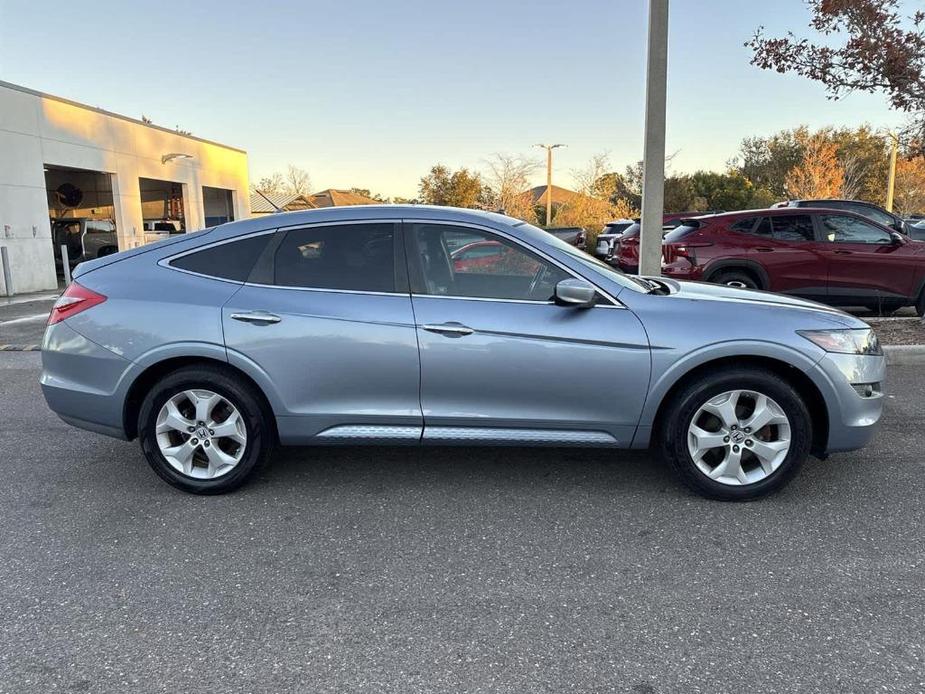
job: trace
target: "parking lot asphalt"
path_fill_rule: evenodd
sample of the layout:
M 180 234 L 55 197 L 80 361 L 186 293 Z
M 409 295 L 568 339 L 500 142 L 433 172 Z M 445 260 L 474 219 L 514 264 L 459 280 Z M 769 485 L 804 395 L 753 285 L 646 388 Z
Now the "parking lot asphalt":
M 69 428 L 47 410 L 38 388 L 39 354 L 0 353 L 0 525 L 0 692 L 626 692 L 922 692 L 925 686 L 925 369 L 892 367 L 884 426 L 867 450 L 809 462 L 792 485 L 775 497 L 745 505 L 705 501 L 683 490 L 649 454 L 595 450 L 346 448 L 285 450 L 255 481 L 231 496 L 195 498 L 168 487 L 149 469 L 136 446 Z

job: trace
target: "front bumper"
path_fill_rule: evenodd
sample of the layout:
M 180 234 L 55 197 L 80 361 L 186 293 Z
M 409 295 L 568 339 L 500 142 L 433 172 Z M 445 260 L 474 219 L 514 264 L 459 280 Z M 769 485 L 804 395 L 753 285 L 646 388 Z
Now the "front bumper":
M 886 374 L 886 357 L 880 356 L 854 355 L 827 353 L 817 364 L 811 376 L 823 392 L 829 415 L 829 430 L 824 453 L 830 453 L 854 450 L 865 446 L 877 431 L 883 408 L 883 386 Z

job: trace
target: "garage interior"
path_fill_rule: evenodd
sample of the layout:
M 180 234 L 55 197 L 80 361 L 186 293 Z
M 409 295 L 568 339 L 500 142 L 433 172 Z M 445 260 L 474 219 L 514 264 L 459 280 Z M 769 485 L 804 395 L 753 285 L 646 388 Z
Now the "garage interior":
M 83 249 L 83 235 L 89 228 L 92 234 L 98 228 L 105 239 L 95 236 L 94 243 L 109 252 L 117 250 L 117 241 L 112 175 L 111 173 L 45 164 L 44 171 L 49 216 L 51 220 L 52 240 L 56 268 L 59 278 L 64 275 L 60 248 L 62 244 L 67 246 L 71 265 L 79 260 Z
M 183 184 L 175 182 L 145 178 L 139 178 L 143 222 L 146 237 L 168 233 L 186 233 L 186 224 Z
M 233 190 L 204 186 L 202 188 L 204 211 L 204 221 L 206 227 L 216 226 L 234 220 L 233 203 Z

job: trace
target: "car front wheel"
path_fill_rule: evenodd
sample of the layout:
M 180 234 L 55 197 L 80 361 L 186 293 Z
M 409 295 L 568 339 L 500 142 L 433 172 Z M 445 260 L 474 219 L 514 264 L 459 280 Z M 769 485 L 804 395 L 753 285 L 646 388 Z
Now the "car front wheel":
M 716 275 L 711 281 L 715 283 L 737 288 L 754 289 L 760 289 L 759 285 L 752 276 L 745 272 L 737 271 L 723 271 Z
M 776 373 L 759 369 L 735 369 L 690 382 L 678 392 L 662 417 L 656 443 L 662 456 L 687 486 L 706 497 L 723 500 L 748 500 L 761 497 L 779 490 L 794 476 L 809 453 L 812 437 L 811 419 L 806 405 L 795 389 Z
M 154 471 L 169 484 L 188 492 L 200 494 L 217 494 L 235 490 L 268 458 L 272 448 L 272 435 L 268 425 L 268 417 L 257 394 L 222 369 L 204 365 L 184 368 L 169 374 L 153 387 L 143 402 L 139 414 L 138 430 L 142 450 Z

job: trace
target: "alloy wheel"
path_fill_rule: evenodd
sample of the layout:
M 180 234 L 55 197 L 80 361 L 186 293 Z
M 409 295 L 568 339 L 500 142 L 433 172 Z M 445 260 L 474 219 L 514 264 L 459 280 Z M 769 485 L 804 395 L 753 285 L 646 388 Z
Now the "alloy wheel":
M 159 411 L 155 429 L 157 444 L 167 463 L 181 474 L 197 479 L 214 479 L 227 474 L 236 467 L 243 457 L 246 448 L 247 434 L 244 418 L 235 406 L 226 398 L 210 390 L 197 389 L 180 392 L 168 399 Z
M 690 422 L 688 434 L 688 450 L 697 468 L 710 479 L 724 485 L 737 486 L 759 482 L 774 473 L 787 457 L 791 443 L 791 429 L 789 419 L 776 401 L 761 393 L 749 390 L 732 390 L 714 396 L 698 409 Z

